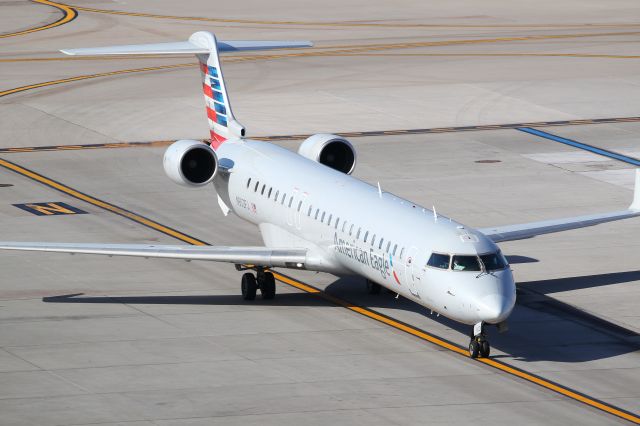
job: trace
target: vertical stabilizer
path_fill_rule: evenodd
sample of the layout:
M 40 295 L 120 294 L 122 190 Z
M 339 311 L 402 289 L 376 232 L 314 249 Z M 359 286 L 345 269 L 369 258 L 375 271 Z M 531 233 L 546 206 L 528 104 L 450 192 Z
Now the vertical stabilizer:
M 229 100 L 220 64 L 217 41 L 215 35 L 209 32 L 201 31 L 193 34 L 189 39 L 190 43 L 208 50 L 209 54 L 197 54 L 202 77 L 206 112 L 209 123 L 212 148 L 216 149 L 228 139 L 242 138 L 245 133 L 245 128 L 235 120 Z

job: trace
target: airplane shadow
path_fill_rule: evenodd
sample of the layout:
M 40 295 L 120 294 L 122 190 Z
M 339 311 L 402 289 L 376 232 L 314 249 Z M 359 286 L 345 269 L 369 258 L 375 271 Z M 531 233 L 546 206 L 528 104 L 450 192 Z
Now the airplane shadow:
M 494 327 L 486 327 L 492 347 L 508 355 L 502 355 L 524 361 L 548 361 L 574 363 L 608 358 L 640 350 L 640 339 L 638 333 L 545 295 L 551 293 L 640 280 L 640 271 L 624 272 L 519 283 L 517 304 L 509 320 L 510 331 L 500 335 Z M 80 293 L 42 298 L 45 303 L 111 303 L 134 304 L 211 305 L 245 306 L 249 303 L 271 306 L 332 306 L 328 301 L 309 293 L 279 293 L 274 300 L 261 300 L 259 295 L 255 302 L 247 302 L 239 295 L 172 295 L 150 296 L 87 296 Z M 344 277 L 338 279 L 325 288 L 325 292 L 358 305 L 380 310 L 398 310 L 420 314 L 428 321 L 433 321 L 456 331 L 466 337 L 452 339 L 463 345 L 467 345 L 470 327 L 448 319 L 442 316 L 430 315 L 427 309 L 405 298 L 394 298 L 395 294 L 385 290 L 379 295 L 368 295 L 365 290 L 364 280 L 357 277 Z M 429 330 L 428 324 L 420 328 Z

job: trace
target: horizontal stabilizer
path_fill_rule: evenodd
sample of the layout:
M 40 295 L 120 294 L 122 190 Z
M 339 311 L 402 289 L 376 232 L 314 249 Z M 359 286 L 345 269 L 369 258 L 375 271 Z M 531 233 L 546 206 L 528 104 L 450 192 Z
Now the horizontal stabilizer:
M 210 53 L 210 49 L 206 46 L 201 46 L 190 41 L 184 41 L 180 42 L 110 46 L 90 48 L 66 49 L 60 52 L 70 55 L 118 55 L 141 54 L 206 54 Z M 218 41 L 217 46 L 218 52 L 229 52 L 259 50 L 278 49 L 310 47 L 314 45 L 309 41 L 263 41 L 241 40 L 230 40 L 226 41 Z
M 151 258 L 162 258 L 192 260 L 203 260 L 223 262 L 238 264 L 248 264 L 272 267 L 289 267 L 301 269 L 305 266 L 307 250 L 303 249 L 296 249 L 257 247 L 200 246 L 172 245 L 115 244 L 60 243 L 28 242 L 0 242 L 0 249 L 7 250 L 34 251 L 52 252 L 78 254 L 90 254 L 114 256 L 129 256 Z

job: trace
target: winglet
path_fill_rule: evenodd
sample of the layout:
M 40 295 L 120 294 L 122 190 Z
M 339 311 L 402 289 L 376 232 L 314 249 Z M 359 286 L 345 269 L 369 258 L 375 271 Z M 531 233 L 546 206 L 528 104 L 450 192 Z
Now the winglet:
M 636 211 L 640 211 L 640 168 L 639 168 L 635 170 L 635 173 L 634 197 L 632 203 L 629 208 L 631 210 Z

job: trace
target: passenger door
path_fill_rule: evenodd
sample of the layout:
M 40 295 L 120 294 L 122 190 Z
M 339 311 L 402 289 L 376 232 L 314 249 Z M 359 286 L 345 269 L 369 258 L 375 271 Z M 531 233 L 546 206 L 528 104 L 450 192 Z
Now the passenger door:
M 423 272 L 421 263 L 418 259 L 419 251 L 416 247 L 411 247 L 408 251 L 407 256 L 405 260 L 405 281 L 407 284 L 410 291 L 414 296 L 419 297 L 419 289 Z

